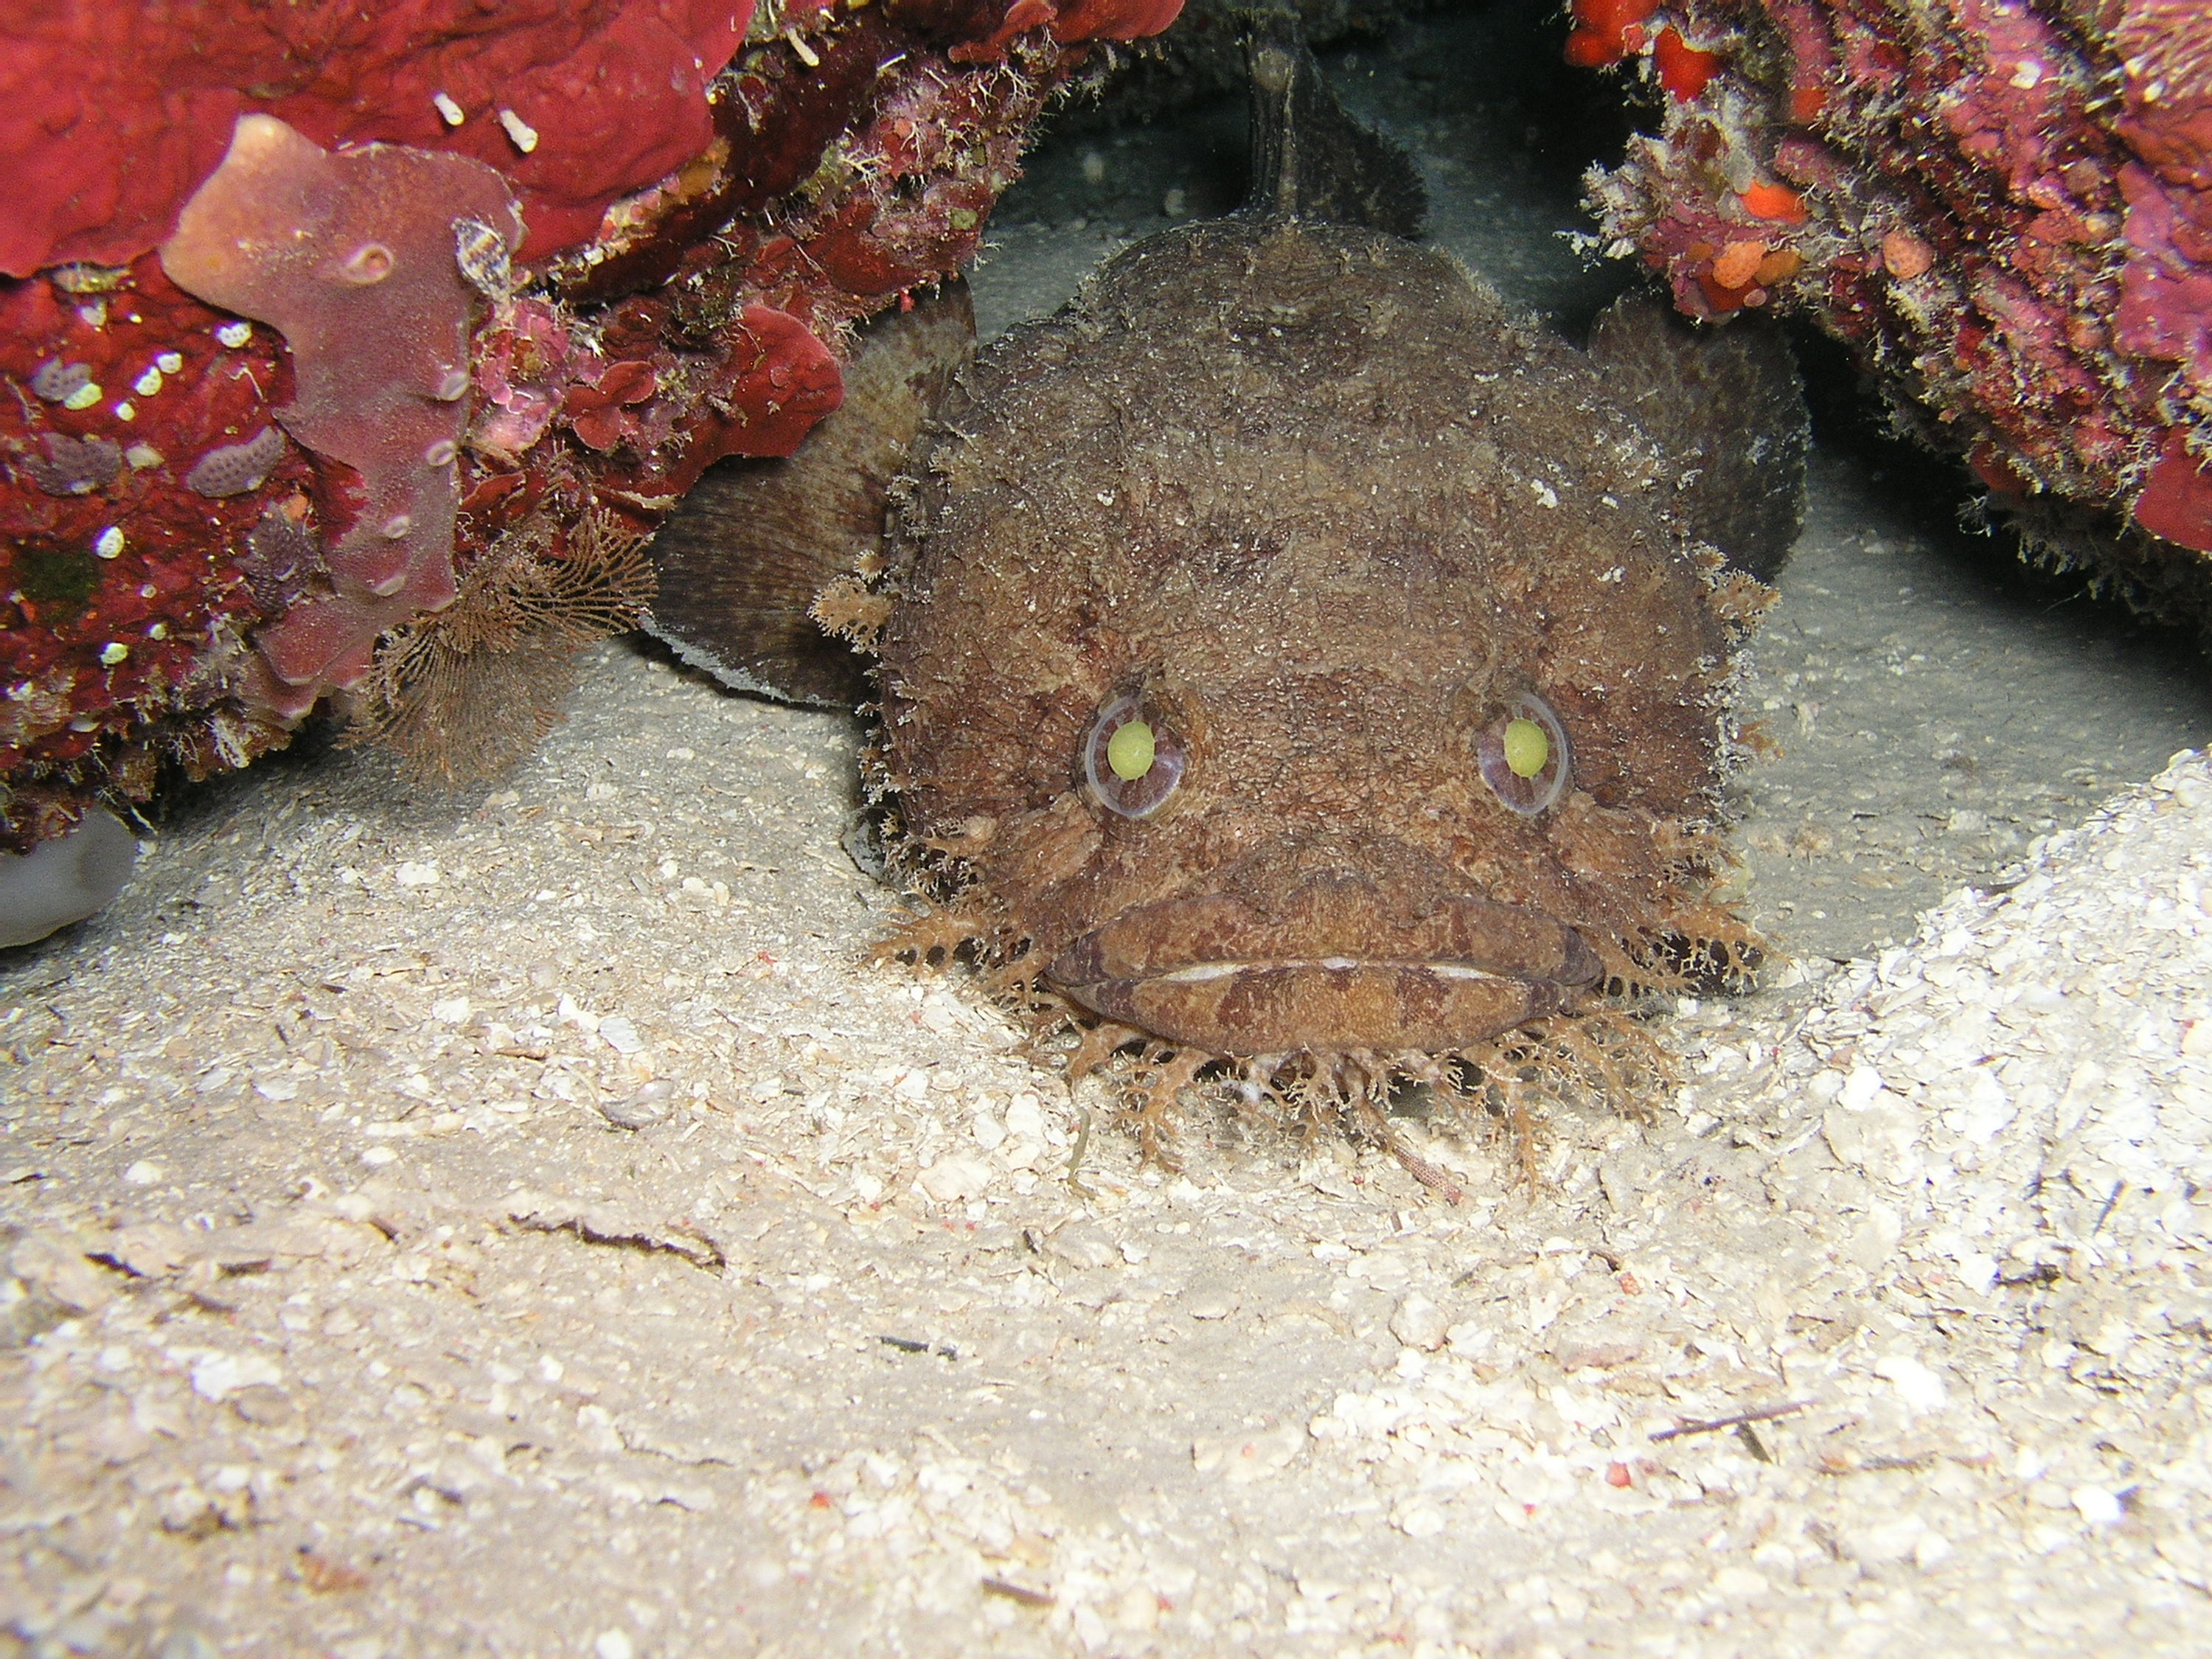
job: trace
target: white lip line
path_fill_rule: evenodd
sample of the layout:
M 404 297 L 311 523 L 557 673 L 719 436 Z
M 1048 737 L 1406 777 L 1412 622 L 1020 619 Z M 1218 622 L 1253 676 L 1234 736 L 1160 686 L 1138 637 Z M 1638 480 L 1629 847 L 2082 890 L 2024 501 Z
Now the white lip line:
M 1348 957 L 1333 957 L 1322 958 L 1291 958 L 1197 963 L 1163 974 L 1129 976 L 1134 979 L 1164 984 L 1202 984 L 1243 973 L 1314 968 L 1342 972 L 1358 969 L 1420 969 L 1446 979 L 1473 981 L 1500 980 L 1509 978 L 1461 962 L 1387 959 L 1364 961 Z

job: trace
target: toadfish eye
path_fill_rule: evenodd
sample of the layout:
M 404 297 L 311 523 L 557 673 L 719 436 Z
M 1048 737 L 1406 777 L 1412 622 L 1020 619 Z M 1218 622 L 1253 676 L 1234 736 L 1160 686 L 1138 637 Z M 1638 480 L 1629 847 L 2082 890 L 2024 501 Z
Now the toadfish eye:
M 1091 723 L 1084 743 L 1085 775 L 1093 793 L 1110 811 L 1128 818 L 1144 818 L 1157 811 L 1176 791 L 1185 771 L 1188 750 L 1176 729 L 1139 696 L 1121 696 L 1105 702 Z
M 1477 736 L 1478 766 L 1485 783 L 1508 809 L 1522 817 L 1536 817 L 1559 803 L 1571 783 L 1571 748 L 1556 712 L 1534 692 L 1524 692 L 1510 701 L 1503 713 Z

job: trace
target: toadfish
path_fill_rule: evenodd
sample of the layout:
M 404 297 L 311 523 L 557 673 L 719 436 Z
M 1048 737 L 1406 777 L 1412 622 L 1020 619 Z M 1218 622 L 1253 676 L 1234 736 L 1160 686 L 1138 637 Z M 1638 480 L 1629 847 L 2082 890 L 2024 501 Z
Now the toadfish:
M 1394 1146 L 1382 1102 L 1405 1079 L 1519 1119 L 1522 1085 L 1562 1078 L 1591 1085 L 1634 1051 L 1592 1012 L 1624 996 L 1741 973 L 1756 942 L 1710 895 L 1723 866 L 1720 790 L 1738 745 L 1729 704 L 1735 653 L 1798 527 L 1805 416 L 1785 349 L 1742 331 L 1697 340 L 1648 301 L 1601 319 L 1587 355 L 1509 311 L 1447 253 L 1416 243 L 1419 185 L 1404 158 L 1341 112 L 1296 36 L 1278 29 L 1251 40 L 1255 183 L 1237 215 L 1171 229 L 1114 257 L 1057 315 L 1015 329 L 954 376 L 916 440 L 867 580 L 826 587 L 814 610 L 875 655 L 879 727 L 870 767 L 892 868 L 933 902 L 899 943 L 923 956 L 967 943 L 1046 1038 L 1075 1030 L 1071 1074 L 1109 1067 L 1132 1088 L 1152 1145 L 1184 1086 L 1211 1067 L 1255 1101 L 1288 1101 Z

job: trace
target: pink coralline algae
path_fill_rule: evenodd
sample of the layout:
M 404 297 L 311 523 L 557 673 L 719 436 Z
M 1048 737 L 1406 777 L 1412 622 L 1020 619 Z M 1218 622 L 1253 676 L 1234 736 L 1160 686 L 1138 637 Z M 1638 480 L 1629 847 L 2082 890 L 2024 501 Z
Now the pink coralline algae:
M 1097 39 L 1128 39 L 1166 26 L 1180 0 L 813 0 L 756 18 L 745 0 L 520 0 L 488 13 L 471 0 L 408 0 L 366 10 L 324 0 L 274 9 L 220 0 L 155 8 L 40 8 L 0 0 L 11 45 L 0 59 L 0 131 L 17 179 L 0 246 L 0 845 L 20 850 L 63 830 L 96 798 L 144 799 L 165 769 L 202 776 L 281 744 L 319 699 L 344 708 L 392 683 L 382 654 L 404 635 L 416 653 L 486 558 L 595 559 L 653 529 L 714 459 L 788 454 L 842 396 L 839 357 L 852 324 L 956 270 L 973 253 L 1032 120 Z
M 489 224 L 519 242 L 521 230 L 500 174 L 469 159 L 380 144 L 331 155 L 271 116 L 242 117 L 224 162 L 189 202 L 160 256 L 167 275 L 198 298 L 277 328 L 291 353 L 295 395 L 272 414 L 301 446 L 356 476 L 352 524 L 324 552 L 331 592 L 295 605 L 256 640 L 273 682 L 256 699 L 282 716 L 305 713 L 325 692 L 354 684 L 367 671 L 377 637 L 418 611 L 442 607 L 454 596 L 453 532 L 458 499 L 455 465 L 465 426 L 474 291 L 455 262 L 455 223 Z M 211 489 L 204 476 L 219 458 L 210 454 L 186 477 L 187 487 L 212 496 L 240 494 L 260 479 L 226 476 Z M 269 447 L 265 432 L 218 455 L 266 474 L 256 451 Z
M 1605 61 L 1644 59 L 1668 88 L 1661 132 L 1635 140 L 1623 164 L 1589 180 L 1611 252 L 1637 253 L 1666 276 L 1681 309 L 1708 319 L 1759 306 L 1808 313 L 1876 374 L 1911 428 L 1962 455 L 2040 554 L 2092 566 L 2143 606 L 2212 625 L 2212 13 L 2197 0 L 1638 0 L 1633 31 Z M 1656 42 L 1668 27 L 1713 57 L 1718 68 L 1691 90 L 1667 81 Z

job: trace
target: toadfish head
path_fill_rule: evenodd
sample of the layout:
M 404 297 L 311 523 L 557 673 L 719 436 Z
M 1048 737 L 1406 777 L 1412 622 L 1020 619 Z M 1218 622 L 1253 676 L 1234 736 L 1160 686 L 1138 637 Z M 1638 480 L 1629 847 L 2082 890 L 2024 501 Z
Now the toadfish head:
M 1172 234 L 1122 255 L 1067 313 L 1009 338 L 963 377 L 892 544 L 895 600 L 882 634 L 882 783 L 896 796 L 904 848 L 1052 993 L 1115 1024 L 1216 1056 L 1459 1052 L 1579 1001 L 1607 981 L 1646 981 L 1710 884 L 1714 856 L 1705 832 L 1726 757 L 1729 653 L 1747 591 L 1666 520 L 1667 469 L 1577 351 L 1516 324 L 1448 258 L 1376 233 L 1332 226 L 1225 222 Z

